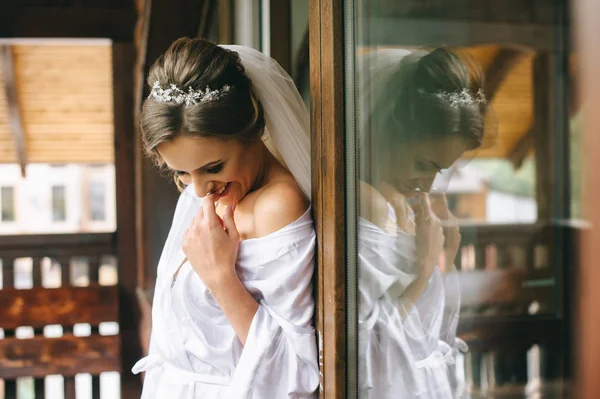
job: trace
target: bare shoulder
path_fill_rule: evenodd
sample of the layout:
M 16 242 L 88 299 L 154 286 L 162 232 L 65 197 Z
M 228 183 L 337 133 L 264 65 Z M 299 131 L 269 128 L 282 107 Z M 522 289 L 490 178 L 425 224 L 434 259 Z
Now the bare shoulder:
M 359 185 L 359 189 L 360 207 L 359 211 L 361 217 L 381 228 L 385 229 L 389 216 L 388 205 L 384 196 L 372 186 L 370 184 L 361 181 Z
M 254 204 L 254 225 L 256 237 L 262 237 L 281 229 L 295 221 L 305 213 L 309 206 L 309 202 L 297 184 L 293 181 L 282 180 L 268 185 L 262 189 Z

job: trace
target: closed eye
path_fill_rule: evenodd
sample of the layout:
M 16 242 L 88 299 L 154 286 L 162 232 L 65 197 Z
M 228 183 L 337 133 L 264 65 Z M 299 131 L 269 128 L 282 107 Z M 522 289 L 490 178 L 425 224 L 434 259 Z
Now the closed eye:
M 211 174 L 215 174 L 219 173 L 223 170 L 224 164 L 225 163 L 219 163 L 219 164 L 207 166 L 198 169 L 198 170 L 202 170 L 203 172 Z M 190 174 L 188 172 L 180 171 L 174 171 L 175 175 L 180 176 L 185 176 Z
M 223 169 L 223 163 L 220 163 L 220 164 L 213 166 L 210 167 L 205 169 L 206 173 L 213 174 L 215 174 L 220 173 Z
M 442 170 L 442 167 L 436 163 L 431 161 L 421 160 L 417 160 L 415 163 L 415 167 L 418 171 L 425 172 L 438 172 Z

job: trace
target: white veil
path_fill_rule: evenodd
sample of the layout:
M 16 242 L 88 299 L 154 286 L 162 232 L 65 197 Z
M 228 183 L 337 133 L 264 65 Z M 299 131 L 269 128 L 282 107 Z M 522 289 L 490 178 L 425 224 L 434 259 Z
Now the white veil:
M 307 197 L 311 199 L 310 128 L 310 116 L 300 95 L 291 77 L 275 60 L 259 51 L 249 47 L 234 45 L 222 45 L 221 47 L 235 52 L 239 55 L 247 75 L 252 82 L 252 87 L 263 107 L 266 124 L 263 140 L 268 148 L 290 171 Z

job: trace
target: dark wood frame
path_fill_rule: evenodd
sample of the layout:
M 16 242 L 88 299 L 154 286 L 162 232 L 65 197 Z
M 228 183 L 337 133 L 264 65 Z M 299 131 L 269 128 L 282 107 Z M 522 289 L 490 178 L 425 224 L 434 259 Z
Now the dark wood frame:
M 312 181 L 314 216 L 318 240 L 317 261 L 317 327 L 322 375 L 321 398 L 346 398 L 346 311 L 345 234 L 345 187 L 343 80 L 342 2 L 331 0 L 309 0 L 309 22 L 312 156 Z
M 270 0 L 269 4 L 270 48 L 271 57 L 277 61 L 288 73 L 291 73 L 292 60 L 291 41 L 291 7 L 290 0 Z
M 135 293 L 138 281 L 138 254 L 136 246 L 136 209 L 139 205 L 139 199 L 136 195 L 135 186 L 134 160 L 136 156 L 136 131 L 134 123 L 134 88 L 133 79 L 136 53 L 132 43 L 114 43 L 113 48 L 113 94 L 115 145 L 115 157 L 117 208 L 117 252 L 119 263 L 118 271 L 119 285 L 119 324 L 121 343 L 121 396 L 125 398 L 141 396 L 141 385 L 139 377 L 132 374 L 131 369 L 142 354 L 138 332 L 139 314 Z
M 108 38 L 116 42 L 131 42 L 133 38 L 133 28 L 137 15 L 132 1 L 125 1 L 122 8 L 82 7 L 8 7 L 2 6 L 0 12 L 0 37 L 21 38 Z

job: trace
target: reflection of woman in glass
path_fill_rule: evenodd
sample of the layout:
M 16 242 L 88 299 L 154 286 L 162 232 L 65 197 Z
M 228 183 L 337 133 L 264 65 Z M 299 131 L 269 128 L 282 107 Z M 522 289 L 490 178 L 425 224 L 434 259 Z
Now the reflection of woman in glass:
M 440 260 L 449 268 L 452 264 L 459 246 L 460 234 L 440 188 L 432 189 L 437 174 L 448 168 L 467 151 L 481 147 L 487 126 L 485 117 L 487 105 L 482 89 L 483 78 L 479 70 L 451 51 L 440 49 L 430 52 L 385 49 L 372 52 L 359 58 L 359 121 L 363 159 L 360 184 L 359 265 L 359 282 L 360 298 L 359 313 L 361 365 L 360 376 L 361 398 L 449 398 L 466 396 L 456 363 L 458 351 L 466 351 L 466 345 L 455 337 L 460 299 L 456 276 L 450 272 L 443 277 L 438 266 Z

